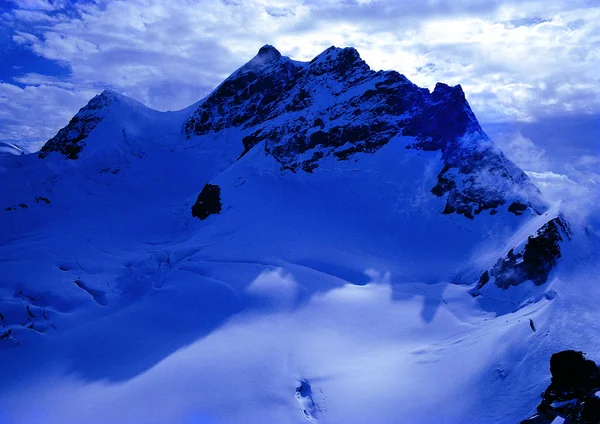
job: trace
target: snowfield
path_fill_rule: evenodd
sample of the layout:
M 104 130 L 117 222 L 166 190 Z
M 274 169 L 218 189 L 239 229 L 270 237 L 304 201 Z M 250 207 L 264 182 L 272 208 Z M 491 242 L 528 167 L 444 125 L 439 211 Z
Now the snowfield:
M 458 423 L 517 423 L 533 414 L 550 377 L 549 358 L 556 351 L 571 349 L 586 351 L 589 359 L 600 360 L 600 335 L 597 312 L 600 244 L 597 231 L 586 223 L 571 221 L 561 205 L 547 205 L 528 178 L 492 144 L 454 92 L 432 100 L 418 89 L 407 112 L 380 111 L 378 102 L 364 103 L 360 113 L 383 113 L 379 121 L 402 125 L 422 113 L 420 101 L 433 111 L 447 104 L 468 115 L 467 132 L 438 149 L 425 144 L 440 133 L 395 130 L 376 146 L 352 141 L 339 145 L 330 140 L 290 150 L 293 135 L 304 132 L 301 116 L 325 116 L 341 104 L 380 88 L 389 75 L 347 65 L 342 49 L 330 51 L 310 64 L 295 62 L 266 49 L 223 83 L 266 100 L 268 89 L 252 91 L 252 82 L 286 68 L 291 82 L 304 77 L 313 91 L 312 104 L 261 122 L 255 144 L 242 143 L 258 126 L 231 125 L 216 129 L 240 103 L 255 117 L 254 98 L 222 100 L 223 89 L 180 112 L 157 112 L 109 90 L 94 100 L 102 107 L 83 110 L 44 155 L 0 152 L 0 423 L 7 423 L 220 423 Z M 561 216 L 569 223 L 569 233 L 561 233 L 559 255 L 543 285 L 526 280 L 505 289 L 493 283 L 517 268 L 507 268 L 475 292 L 482 273 L 524 247 L 549 222 Z M 222 211 L 203 220 L 192 217 L 191 208 L 206 183 L 219 186 Z M 356 124 L 352 116 L 340 115 L 318 130 L 336 132 Z M 280 138 L 257 139 L 273 130 Z M 214 125 L 204 135 L 200 123 Z M 454 165 L 459 158 L 470 166 Z M 431 191 L 440 183 L 440 196 Z

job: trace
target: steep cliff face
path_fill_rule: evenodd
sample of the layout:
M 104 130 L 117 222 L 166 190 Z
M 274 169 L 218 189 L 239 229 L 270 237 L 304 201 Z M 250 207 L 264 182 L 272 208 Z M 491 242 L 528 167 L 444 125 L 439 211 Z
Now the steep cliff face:
M 436 186 L 430 187 L 432 193 L 447 200 L 444 214 L 458 213 L 470 219 L 485 210 L 494 215 L 500 207 L 518 204 L 539 214 L 546 208 L 539 192 L 524 173 L 504 156 L 484 133 L 468 104 L 460 86 L 451 87 L 439 82 L 433 92 L 416 86 L 404 76 L 394 71 L 372 71 L 355 49 L 331 47 L 308 63 L 292 61 L 270 46 L 264 46 L 252 60 L 233 74 L 206 99 L 185 122 L 186 138 L 200 137 L 234 127 L 241 131 L 242 156 L 264 139 L 264 149 L 280 163 L 281 169 L 295 171 L 314 172 L 325 159 L 350 160 L 359 152 L 374 153 L 389 142 L 402 136 L 412 138 L 405 148 L 441 153 L 443 163 Z

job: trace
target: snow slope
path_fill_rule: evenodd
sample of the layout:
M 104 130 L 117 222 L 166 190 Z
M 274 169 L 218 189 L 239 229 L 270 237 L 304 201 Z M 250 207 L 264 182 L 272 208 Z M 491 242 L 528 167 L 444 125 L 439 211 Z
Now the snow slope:
M 597 233 L 569 222 L 556 206 L 549 209 L 527 176 L 506 158 L 480 128 L 460 88 L 439 85 L 433 93 L 420 89 L 395 72 L 372 72 L 353 49 L 329 49 L 309 63 L 294 62 L 267 45 L 204 100 L 179 112 L 157 112 L 109 90 L 94 98 L 36 155 L 23 155 L 2 164 L 0 192 L 0 356 L 0 422 L 65 423 L 341 423 L 440 422 L 447 423 L 514 423 L 531 415 L 549 379 L 549 355 L 564 348 L 584 349 L 593 360 L 599 344 L 593 285 L 599 274 Z M 544 281 L 525 280 L 509 287 L 496 285 L 497 275 L 479 289 L 480 275 L 513 252 L 523 251 L 530 237 L 540 236 L 545 225 L 560 216 L 569 224 L 569 237 L 563 237 Z M 220 187 L 222 210 L 202 221 L 191 216 L 191 208 L 206 182 Z

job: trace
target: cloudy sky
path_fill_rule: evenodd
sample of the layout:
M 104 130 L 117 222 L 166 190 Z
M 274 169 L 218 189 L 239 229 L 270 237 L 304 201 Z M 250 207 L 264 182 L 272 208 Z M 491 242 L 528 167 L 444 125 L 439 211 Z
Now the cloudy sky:
M 560 192 L 593 198 L 599 187 L 600 86 L 600 0 L 419 0 L 0 0 L 0 139 L 36 146 L 56 133 L 95 94 L 110 87 L 158 110 L 174 110 L 188 106 L 208 94 L 225 77 L 251 58 L 263 44 L 274 44 L 283 54 L 298 60 L 309 60 L 330 45 L 355 47 L 373 69 L 396 69 L 419 85 L 432 88 L 437 81 L 461 85 L 485 129 L 540 186 L 551 185 L 550 197 L 565 197 Z

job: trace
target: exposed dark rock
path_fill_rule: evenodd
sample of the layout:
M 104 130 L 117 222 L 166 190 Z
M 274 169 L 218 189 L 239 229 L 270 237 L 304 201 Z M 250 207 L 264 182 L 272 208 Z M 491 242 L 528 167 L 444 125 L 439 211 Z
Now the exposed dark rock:
M 339 48 L 331 46 L 312 60 L 310 63 L 310 73 L 315 76 L 320 76 L 324 74 L 330 74 L 338 80 L 345 79 L 352 74 L 360 78 L 361 74 L 370 71 L 369 66 L 361 59 L 359 53 L 353 48 Z
M 120 173 L 120 169 L 118 168 L 114 168 L 106 167 L 108 168 L 103 168 L 98 171 L 99 174 L 105 174 L 110 173 L 113 175 L 117 175 Z
M 488 271 L 486 270 L 480 277 L 477 288 L 481 288 L 482 287 L 490 281 L 490 276 Z
M 261 141 L 265 137 L 261 137 L 261 130 L 259 130 L 247 136 L 246 136 L 242 139 L 242 143 L 244 147 L 244 149 L 239 158 L 243 157 L 253 147 Z
M 43 159 L 47 157 L 50 152 L 58 152 L 64 155 L 68 159 L 77 159 L 85 144 L 84 141 L 106 115 L 107 107 L 115 101 L 116 97 L 110 91 L 106 91 L 101 94 L 96 96 L 72 118 L 68 125 L 60 130 L 55 136 L 46 142 L 39 152 L 38 157 Z
M 19 206 L 20 208 L 24 209 L 28 208 L 28 205 L 24 203 L 20 203 Z
M 220 188 L 218 185 L 210 184 L 206 184 L 203 188 L 192 208 L 192 216 L 204 220 L 212 214 L 219 214 L 222 209 L 220 194 Z
M 530 328 L 531 328 L 533 332 L 536 332 L 537 331 L 534 323 L 532 319 L 529 319 Z
M 259 49 L 258 53 L 258 57 L 265 58 L 276 58 L 281 57 L 281 53 L 274 47 L 272 45 L 266 44 Z
M 39 203 L 42 202 L 46 204 L 50 204 L 51 203 L 49 199 L 45 197 L 41 196 L 37 196 L 35 199 L 35 203 Z
M 567 350 L 552 355 L 550 362 L 550 369 L 552 376 L 552 383 L 550 388 L 546 392 L 547 395 L 552 396 L 559 392 L 561 396 L 572 396 L 579 390 L 589 390 L 595 388 L 600 387 L 600 368 L 591 360 L 585 359 L 583 352 L 571 350 Z
M 299 408 L 303 413 L 306 419 L 310 422 L 317 422 L 318 417 L 322 411 L 321 407 L 317 404 L 316 399 L 316 394 L 311 386 L 307 380 L 301 380 L 299 385 L 296 387 L 296 391 L 295 396 L 298 403 Z
M 290 112 L 294 112 L 302 110 L 310 106 L 311 102 L 311 95 L 309 91 L 305 88 L 301 88 L 297 94 L 296 94 L 292 100 L 286 107 L 286 111 Z
M 476 289 L 480 290 L 493 276 L 495 285 L 503 289 L 507 289 L 511 286 L 517 286 L 528 280 L 532 281 L 535 285 L 541 285 L 547 282 L 550 273 L 554 268 L 561 257 L 561 244 L 565 239 L 570 240 L 572 232 L 567 222 L 561 214 L 545 224 L 533 235 L 529 236 L 527 241 L 519 250 L 511 249 L 504 258 L 499 259 L 491 269 L 484 272 L 479 281 Z
M 290 100 L 289 93 L 294 83 L 296 76 L 301 70 L 288 59 L 284 60 L 280 54 L 276 54 L 269 48 L 263 47 L 254 59 L 221 84 L 198 108 L 186 122 L 185 127 L 185 132 L 188 138 L 194 135 L 202 135 L 211 132 L 218 132 L 226 128 L 233 127 L 249 128 L 278 115 L 276 111 L 282 102 L 288 105 L 295 100 L 302 101 L 307 99 L 297 91 L 295 95 L 303 98 L 294 97 Z M 272 72 L 265 71 L 272 68 Z
M 458 138 L 470 131 L 483 133 L 467 102 L 460 85 L 453 87 L 438 82 L 431 96 L 431 101 L 424 105 L 424 112 L 412 119 L 404 129 L 403 134 L 417 137 L 418 143 L 414 146 L 424 150 L 441 150 L 446 157 L 451 157 L 456 153 L 451 151 L 447 147 Z
M 509 206 L 508 211 L 512 213 L 513 213 L 518 216 L 523 214 L 527 209 L 527 205 L 523 204 L 519 202 L 514 202 Z
M 595 395 L 600 389 L 600 368 L 593 361 L 585 359 L 583 351 L 566 350 L 552 355 L 550 362 L 550 369 L 552 376 L 551 383 L 541 396 L 542 400 L 537 409 L 538 413 L 521 423 L 529 423 L 549 424 L 558 416 L 562 417 L 566 423 L 577 424 L 600 424 L 600 399 Z

